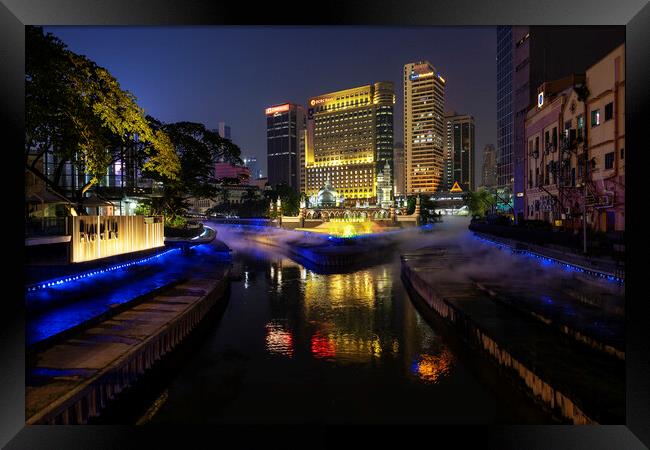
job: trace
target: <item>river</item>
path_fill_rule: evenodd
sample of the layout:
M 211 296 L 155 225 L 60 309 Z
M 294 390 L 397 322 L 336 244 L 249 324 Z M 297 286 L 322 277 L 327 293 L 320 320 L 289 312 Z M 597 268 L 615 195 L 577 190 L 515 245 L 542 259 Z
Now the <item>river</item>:
M 551 419 L 527 398 L 512 388 L 496 368 L 466 346 L 434 319 L 425 319 L 414 305 L 400 276 L 399 254 L 406 249 L 424 245 L 436 238 L 437 230 L 405 241 L 387 254 L 381 263 L 347 273 L 328 273 L 296 262 L 277 249 L 245 241 L 234 225 L 217 225 L 218 238 L 233 248 L 233 263 L 242 273 L 241 281 L 232 281 L 230 296 L 223 314 L 188 354 L 181 367 L 168 381 L 139 423 L 436 423 L 440 424 L 551 423 Z

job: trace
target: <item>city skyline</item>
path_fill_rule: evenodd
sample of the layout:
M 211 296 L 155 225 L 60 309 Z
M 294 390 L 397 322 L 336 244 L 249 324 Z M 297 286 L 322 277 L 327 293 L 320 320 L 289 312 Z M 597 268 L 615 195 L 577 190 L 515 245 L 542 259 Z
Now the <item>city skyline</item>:
M 411 60 L 428 59 L 443 73 L 448 83 L 444 107 L 472 114 L 476 119 L 477 158 L 482 158 L 482 147 L 496 141 L 496 64 L 496 27 L 272 27 L 44 27 L 65 42 L 72 51 L 86 55 L 115 74 L 122 87 L 132 92 L 146 113 L 166 122 L 189 119 L 203 123 L 209 128 L 216 128 L 220 121 L 231 126 L 233 142 L 241 148 L 243 155 L 256 156 L 265 175 L 269 172 L 266 166 L 266 124 L 264 112 L 269 105 L 292 102 L 305 106 L 309 98 L 322 92 L 331 92 L 376 81 L 392 81 L 396 88 L 394 131 L 397 142 L 403 134 L 403 109 L 402 72 L 404 64 Z M 227 67 L 236 63 L 239 70 L 221 70 L 220 63 Z M 171 100 L 160 92 L 175 93 Z M 292 51 L 278 51 L 288 46 Z
M 25 146 L 24 417 L 26 425 L 144 425 L 257 423 L 271 404 L 273 425 L 303 423 L 440 423 L 605 425 L 625 423 L 628 357 L 626 269 L 631 239 L 626 224 L 626 167 L 635 167 L 636 141 L 625 137 L 634 104 L 625 82 L 635 63 L 620 40 L 620 30 L 577 27 L 497 27 L 498 60 L 480 63 L 481 68 L 495 67 L 498 81 L 475 72 L 460 79 L 459 64 L 476 64 L 471 55 L 458 52 L 450 33 L 467 29 L 286 28 L 274 33 L 265 28 L 182 28 L 90 29 L 87 47 L 103 56 L 66 46 L 59 34 L 46 35 L 41 26 L 25 26 Z M 548 61 L 549 51 L 585 32 L 603 39 L 588 55 L 577 45 Z M 478 139 L 477 107 L 489 100 L 497 143 Z M 495 99 L 464 87 L 474 76 L 492 83 Z M 421 56 L 422 48 L 409 48 L 410 39 L 426 37 L 419 45 L 441 48 L 439 55 Z M 254 179 L 259 154 L 268 167 L 269 179 Z M 398 81 L 382 75 L 398 61 L 405 61 Z M 307 91 L 312 95 L 294 102 L 281 93 Z M 265 139 L 267 155 L 243 143 Z M 469 33 L 456 41 L 476 47 L 477 35 Z M 117 69 L 105 62 L 115 57 L 124 61 Z M 457 58 L 446 62 L 442 55 L 451 49 Z M 140 88 L 161 101 L 142 99 Z M 419 55 L 403 59 L 404 47 Z M 460 94 L 469 107 L 452 99 Z

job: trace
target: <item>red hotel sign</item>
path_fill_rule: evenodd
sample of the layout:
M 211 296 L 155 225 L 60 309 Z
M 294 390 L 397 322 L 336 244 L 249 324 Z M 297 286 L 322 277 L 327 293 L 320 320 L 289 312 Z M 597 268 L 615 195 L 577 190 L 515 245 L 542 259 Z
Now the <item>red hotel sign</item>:
M 285 105 L 273 106 L 275 107 L 266 108 L 265 113 L 266 111 L 266 115 L 269 115 L 281 112 L 284 112 L 289 110 L 290 106 L 289 104 L 283 104 Z

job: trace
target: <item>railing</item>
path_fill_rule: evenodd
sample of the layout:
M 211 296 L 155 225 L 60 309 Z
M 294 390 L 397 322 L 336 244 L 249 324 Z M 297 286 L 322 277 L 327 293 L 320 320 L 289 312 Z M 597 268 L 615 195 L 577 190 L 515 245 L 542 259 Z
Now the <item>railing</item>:
M 28 218 L 25 223 L 25 237 L 53 236 L 66 235 L 68 234 L 68 230 L 67 226 L 68 222 L 68 217 L 44 217 L 42 218 Z

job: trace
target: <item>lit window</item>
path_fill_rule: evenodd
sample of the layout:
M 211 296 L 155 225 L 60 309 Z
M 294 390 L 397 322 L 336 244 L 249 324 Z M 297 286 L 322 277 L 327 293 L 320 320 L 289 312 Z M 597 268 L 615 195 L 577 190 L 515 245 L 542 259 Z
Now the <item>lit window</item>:
M 600 114 L 599 109 L 598 109 L 591 111 L 591 123 L 592 127 L 594 127 L 600 125 Z

